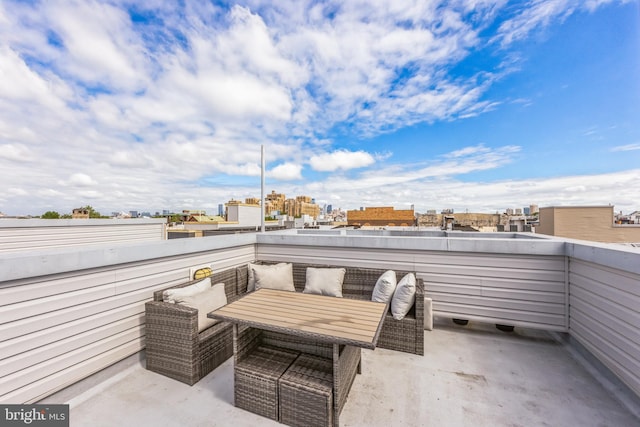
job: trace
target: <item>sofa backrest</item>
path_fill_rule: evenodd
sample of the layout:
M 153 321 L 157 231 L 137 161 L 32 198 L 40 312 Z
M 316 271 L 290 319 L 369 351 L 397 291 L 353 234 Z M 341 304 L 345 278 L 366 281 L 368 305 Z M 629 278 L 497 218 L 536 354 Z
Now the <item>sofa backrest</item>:
M 233 300 L 238 294 L 238 273 L 236 267 L 221 271 L 214 271 L 212 276 L 209 277 L 211 284 L 224 283 L 225 285 L 225 293 L 228 300 Z M 197 280 L 192 280 L 168 286 L 165 288 L 154 292 L 154 301 L 163 301 L 163 293 L 165 290 L 185 287 L 196 283 L 204 279 L 199 279 Z
M 355 267 L 325 265 L 302 263 L 293 263 L 293 275 L 295 290 L 301 293 L 304 289 L 306 281 L 306 271 L 307 267 L 323 268 L 346 268 L 343 284 L 343 296 L 348 298 L 363 299 L 371 300 L 373 290 L 378 279 L 387 269 L 382 269 Z M 238 292 L 240 295 L 247 292 L 248 270 L 246 265 L 238 267 Z M 397 282 L 409 272 L 404 271 L 396 271 Z M 269 261 L 258 261 L 255 263 L 268 265 L 278 263 Z

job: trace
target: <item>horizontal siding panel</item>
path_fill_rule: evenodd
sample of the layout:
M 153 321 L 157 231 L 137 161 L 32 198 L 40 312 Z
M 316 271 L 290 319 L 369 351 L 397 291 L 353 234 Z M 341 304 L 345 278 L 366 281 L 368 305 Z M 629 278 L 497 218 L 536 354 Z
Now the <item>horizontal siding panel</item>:
M 614 288 L 619 291 L 628 294 L 633 295 L 640 298 L 640 275 L 636 275 L 588 263 L 576 261 L 572 261 L 570 267 L 570 273 L 575 278 L 583 277 L 593 282 L 599 282 L 607 285 L 607 287 Z
M 357 248 L 352 249 L 336 248 L 324 248 L 287 245 L 259 245 L 257 254 L 258 259 L 271 261 L 308 262 L 319 264 L 329 264 L 386 268 L 399 268 L 430 274 L 478 276 L 494 278 L 511 278 L 534 277 L 541 281 L 549 281 L 564 282 L 564 257 L 546 257 L 540 261 L 535 261 L 535 255 L 529 263 L 522 256 L 512 257 L 497 254 L 494 258 L 499 258 L 500 262 L 493 261 L 493 266 L 483 261 L 473 260 L 473 257 L 449 253 L 443 253 L 437 256 L 429 255 L 429 262 L 425 262 L 418 251 L 405 251 L 397 250 L 391 251 Z M 513 266 L 509 263 L 515 259 Z M 528 265 L 527 269 L 521 266 Z
M 7 323 L 0 324 L 0 340 L 10 339 L 35 332 L 43 330 L 68 322 L 79 320 L 97 313 L 101 313 L 134 303 L 138 303 L 144 306 L 144 302 L 152 299 L 153 291 L 144 289 L 139 291 L 120 295 L 111 298 L 103 299 L 84 304 L 67 307 L 63 309 L 42 314 Z M 158 286 L 159 290 L 163 286 Z
M 91 245 L 110 243 L 119 244 L 139 242 L 161 241 L 165 239 L 165 223 L 152 223 L 142 224 L 132 221 L 128 224 L 124 223 L 116 224 L 88 225 L 78 222 L 71 225 L 26 227 L 0 227 L 0 252 L 14 252 L 18 251 Z
M 533 312 L 517 311 L 502 308 L 475 306 L 461 304 L 437 302 L 433 301 L 433 308 L 434 314 L 444 315 L 446 317 L 460 317 L 465 318 L 465 315 L 480 317 L 485 317 L 493 319 L 499 319 L 502 323 L 511 324 L 508 322 L 519 322 L 520 324 L 531 323 L 542 325 L 551 325 L 560 328 L 564 328 L 565 322 L 565 316 Z
M 565 304 L 564 284 L 561 291 L 553 292 L 542 292 L 530 289 L 516 289 L 494 288 L 486 286 L 468 286 L 445 283 L 434 283 L 429 281 L 425 281 L 425 293 L 432 297 L 439 294 L 455 294 L 472 295 L 505 299 L 512 299 L 529 301 Z
M 25 301 L 20 303 L 4 306 L 0 313 L 0 323 L 5 323 L 13 320 L 25 318 L 38 315 L 44 313 L 59 310 L 71 306 L 107 298 L 115 295 L 115 285 L 111 284 L 102 285 L 48 297 Z
M 458 265 L 421 265 L 420 270 L 426 273 L 432 274 L 449 275 L 457 275 L 474 276 L 495 279 L 511 279 L 534 278 L 541 281 L 552 282 L 564 282 L 564 271 L 544 270 L 522 269 L 513 268 L 506 265 L 502 268 L 498 267 L 489 267 Z
M 6 376 L 44 362 L 51 359 L 76 350 L 84 348 L 96 342 L 107 339 L 115 335 L 125 334 L 131 338 L 131 333 L 139 338 L 141 332 L 141 328 L 144 323 L 144 312 L 134 316 L 128 317 L 109 324 L 94 327 L 92 330 L 62 339 L 26 352 L 4 359 L 0 365 L 0 377 Z
M 257 259 L 269 261 L 284 262 L 292 262 L 349 266 L 354 267 L 391 268 L 407 270 L 412 270 L 413 262 L 410 254 L 406 254 L 401 251 L 395 251 L 391 253 L 373 249 L 344 250 L 343 248 L 317 247 L 313 247 L 286 245 L 259 245 L 257 252 Z
M 605 340 L 580 324 L 576 324 L 571 331 L 571 335 L 576 339 L 614 373 L 622 381 L 639 395 L 640 395 L 640 365 L 637 360 L 630 359 L 627 354 L 612 346 Z
M 579 299 L 590 305 L 595 310 L 608 313 L 624 322 L 634 325 L 640 325 L 640 311 L 632 309 L 628 307 L 619 305 L 613 301 L 605 298 L 589 290 L 579 287 L 572 287 L 572 291 L 570 299 L 570 305 L 577 299 Z
M 11 355 L 20 354 L 28 351 L 69 337 L 87 332 L 96 327 L 116 322 L 119 320 L 142 314 L 144 313 L 144 305 L 138 301 L 137 302 L 110 310 L 84 317 L 47 328 L 33 333 L 23 334 L 11 339 L 0 342 L 0 360 L 10 357 Z
M 545 270 L 552 270 L 558 271 L 564 269 L 564 257 L 560 256 L 528 255 L 515 255 L 504 253 L 497 253 L 491 254 L 460 252 L 414 251 L 414 258 L 417 263 L 424 264 L 444 265 L 449 264 L 457 265 L 461 264 L 473 267 L 503 267 L 510 266 L 519 269 L 547 271 Z
M 565 310 L 564 304 L 546 304 L 528 301 L 509 299 L 500 299 L 475 296 L 471 295 L 434 294 L 432 299 L 439 305 L 447 303 L 454 304 L 475 306 L 487 308 L 492 308 L 519 311 L 533 312 L 543 314 L 555 314 L 564 316 Z
M 562 305 L 565 312 L 566 296 L 564 292 L 564 285 L 563 283 L 562 292 L 542 292 L 534 290 L 508 289 L 483 286 L 482 291 L 482 296 L 499 299 L 510 299 L 526 301 L 534 303 L 546 303 Z
M 25 386 L 7 393 L 2 393 L 0 388 L 0 403 L 14 403 L 18 402 L 31 403 L 37 402 L 47 396 L 97 372 L 112 364 L 140 351 L 144 348 L 144 340 L 139 338 L 109 350 L 85 361 L 61 370 L 49 376 L 43 377 Z
M 436 295 L 443 294 L 454 294 L 471 295 L 482 296 L 482 287 L 478 285 L 479 286 L 473 286 L 463 285 L 444 283 L 435 283 L 430 281 L 426 281 L 423 276 L 425 288 L 425 295 L 432 298 Z
M 68 368 L 74 365 L 96 356 L 99 354 L 124 344 L 133 340 L 138 339 L 143 335 L 143 327 L 138 327 L 110 336 L 107 338 L 90 344 L 80 348 L 50 359 L 46 361 L 30 367 L 0 378 L 0 393 L 5 394 L 25 386 L 42 378 L 53 374 L 60 370 Z
M 593 294 L 599 296 L 602 300 L 606 300 L 618 307 L 622 306 L 635 311 L 640 305 L 640 296 L 623 291 L 616 287 L 597 281 L 593 280 L 590 278 L 577 275 L 570 273 L 570 282 L 575 290 L 574 292 L 583 289 L 587 290 Z
M 617 269 L 571 258 L 569 265 L 570 295 L 570 334 L 633 390 L 640 395 L 640 275 Z
M 0 288 L 0 306 L 19 303 L 71 292 L 103 285 L 107 285 L 115 281 L 115 272 L 111 271 L 91 273 L 91 278 L 89 281 L 86 274 L 74 276 L 64 275 L 58 278 L 51 278 L 33 282 L 27 285 L 16 286 Z
M 577 304 L 571 307 L 571 327 L 588 329 L 599 336 L 604 337 L 609 342 L 617 348 L 626 353 L 633 359 L 638 360 L 640 353 L 640 337 L 639 333 L 624 325 L 619 326 L 619 321 L 604 313 L 600 313 L 583 304 Z M 631 331 L 629 336 L 624 334 Z
M 491 277 L 466 276 L 458 275 L 447 275 L 428 273 L 423 272 L 422 277 L 425 281 L 425 286 L 431 283 L 444 283 L 458 285 L 476 285 L 489 286 L 493 288 L 498 288 L 522 290 L 534 290 L 544 292 L 560 292 L 564 293 L 565 287 L 564 280 L 560 281 L 541 281 L 538 277 L 530 275 L 515 279 L 502 279 Z

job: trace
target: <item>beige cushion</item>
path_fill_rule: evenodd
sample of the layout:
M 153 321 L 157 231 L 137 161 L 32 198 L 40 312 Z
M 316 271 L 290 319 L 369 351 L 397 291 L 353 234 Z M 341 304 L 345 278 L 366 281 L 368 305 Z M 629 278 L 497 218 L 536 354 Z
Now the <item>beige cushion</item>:
M 395 290 L 391 303 L 391 311 L 394 319 L 401 320 L 405 317 L 415 302 L 416 286 L 416 279 L 414 273 L 408 273 L 399 281 Z
M 390 301 L 393 295 L 396 288 L 396 273 L 392 270 L 388 270 L 379 277 L 373 290 L 372 297 L 372 301 L 386 303 Z
M 177 298 L 193 295 L 205 291 L 211 287 L 211 278 L 207 277 L 198 282 L 188 286 L 180 288 L 176 288 L 163 291 L 163 301 L 166 302 L 175 303 Z
M 249 263 L 247 266 L 248 268 L 248 284 L 247 291 L 252 293 L 255 289 L 255 284 L 254 269 L 265 270 L 265 269 L 276 268 L 284 265 L 287 263 L 280 263 L 272 265 L 266 265 Z
M 198 331 L 200 332 L 220 321 L 221 320 L 208 318 L 207 314 L 227 304 L 227 300 L 224 283 L 218 283 L 206 290 L 196 294 L 176 298 L 176 304 L 178 304 L 197 309 L 198 311 Z
M 303 293 L 324 295 L 338 297 L 342 297 L 342 287 L 346 268 L 316 268 L 308 267 L 306 270 L 306 281 Z
M 266 266 L 259 266 L 255 265 L 252 267 L 255 281 L 255 289 L 257 290 L 263 288 L 292 291 L 295 291 L 293 279 L 292 263 L 283 263 L 265 268 L 260 268 Z

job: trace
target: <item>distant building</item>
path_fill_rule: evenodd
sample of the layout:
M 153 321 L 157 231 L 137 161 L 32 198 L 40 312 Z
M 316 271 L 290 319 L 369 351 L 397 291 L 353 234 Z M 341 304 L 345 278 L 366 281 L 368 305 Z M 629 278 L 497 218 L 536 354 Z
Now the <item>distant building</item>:
M 90 213 L 88 209 L 82 208 L 77 208 L 72 210 L 72 219 L 89 219 L 90 217 Z
M 632 224 L 614 224 L 614 206 L 574 206 L 570 207 L 544 207 L 539 210 L 540 225 L 536 228 L 536 233 L 591 241 L 611 243 L 640 243 L 640 225 Z
M 265 196 L 265 212 L 273 212 L 271 211 L 285 212 L 285 207 L 286 195 L 278 193 L 272 190 L 273 191 Z
M 218 215 L 222 217 L 225 213 L 224 204 L 218 204 Z
M 349 226 L 356 226 L 360 227 L 367 226 L 413 226 L 415 223 L 415 214 L 413 209 L 403 210 L 396 210 L 392 207 L 368 207 L 361 210 L 351 210 L 347 211 L 347 222 Z
M 226 212 L 227 223 L 237 223 L 249 227 L 261 225 L 261 208 L 259 204 L 255 203 L 244 203 L 232 200 L 227 203 Z M 251 199 L 247 199 L 247 201 L 254 201 Z
M 496 231 L 500 228 L 505 231 L 510 231 L 509 217 L 505 215 L 497 214 L 469 213 L 460 213 L 456 214 L 452 213 L 440 214 L 436 214 L 435 210 L 431 210 L 426 214 L 417 215 L 417 225 L 421 227 L 435 227 L 446 230 L 456 230 L 479 231 L 491 232 Z

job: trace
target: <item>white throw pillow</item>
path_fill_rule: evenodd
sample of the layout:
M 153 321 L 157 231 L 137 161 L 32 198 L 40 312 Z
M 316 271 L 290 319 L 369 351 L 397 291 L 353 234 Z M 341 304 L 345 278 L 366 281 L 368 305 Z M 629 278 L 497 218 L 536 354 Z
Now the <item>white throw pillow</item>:
M 202 292 L 193 295 L 183 296 L 176 299 L 176 304 L 178 304 L 197 309 L 198 311 L 198 331 L 200 332 L 209 327 L 219 322 L 220 320 L 206 317 L 208 313 L 226 305 L 227 304 L 227 300 L 224 283 L 219 283 L 214 285 L 210 288 Z
M 402 320 L 410 310 L 415 301 L 416 287 L 416 279 L 414 273 L 408 273 L 399 281 L 395 290 L 391 303 L 391 311 L 394 319 L 398 320 Z
M 180 288 L 176 288 L 163 291 L 163 301 L 166 302 L 175 303 L 177 298 L 193 295 L 205 291 L 211 287 L 211 278 L 207 277 L 198 282 L 188 286 Z
M 255 291 L 255 284 L 254 269 L 265 270 L 263 269 L 277 268 L 278 266 L 282 266 L 287 263 L 280 263 L 271 265 L 256 264 L 250 263 L 247 265 L 248 269 L 248 281 L 247 292 L 251 292 Z
M 259 268 L 265 266 L 252 266 L 253 270 L 256 290 L 263 288 L 282 290 L 291 291 L 295 292 L 293 277 L 292 263 L 283 263 L 272 266 L 268 266 L 271 268 Z
M 386 303 L 390 301 L 393 295 L 396 288 L 396 273 L 392 270 L 388 270 L 379 277 L 373 290 L 372 297 L 372 301 Z
M 306 270 L 306 281 L 303 293 L 324 295 L 338 297 L 342 297 L 342 287 L 346 268 L 318 268 L 308 267 Z

